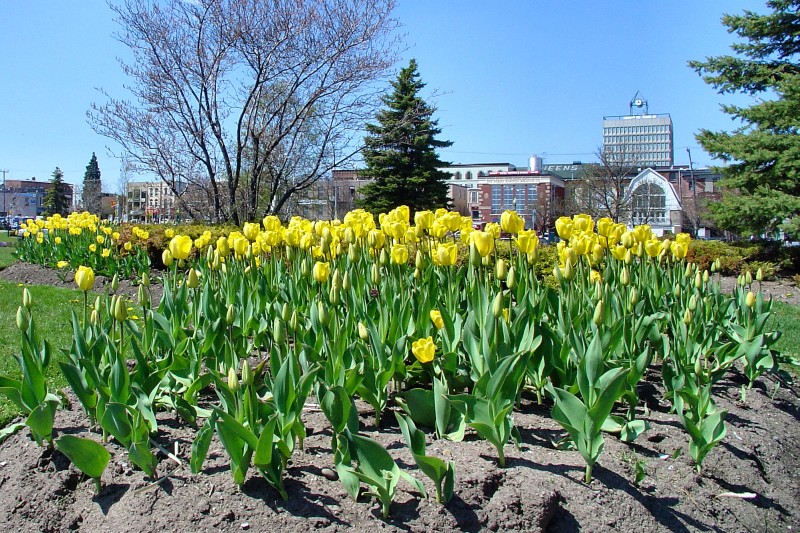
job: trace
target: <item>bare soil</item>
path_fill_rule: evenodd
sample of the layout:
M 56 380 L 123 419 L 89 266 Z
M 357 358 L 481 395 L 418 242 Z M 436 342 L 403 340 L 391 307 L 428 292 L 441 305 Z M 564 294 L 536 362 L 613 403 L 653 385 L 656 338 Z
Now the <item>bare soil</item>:
M 550 405 L 539 406 L 526 397 L 514 418 L 522 436 L 522 449 L 506 446 L 507 468 L 498 468 L 494 448 L 469 431 L 463 443 L 428 439 L 428 453 L 456 462 L 456 496 L 445 506 L 423 498 L 402 480 L 388 521 L 381 521 L 379 504 L 367 497 L 351 500 L 340 483 L 325 476 L 333 465 L 328 422 L 315 406 L 309 403 L 303 417 L 309 433 L 304 450 L 296 452 L 285 475 L 288 500 L 284 501 L 252 470 L 241 491 L 234 486 L 226 453 L 215 437 L 202 472 L 193 476 L 187 464 L 196 432 L 169 413 L 160 414 L 160 431 L 152 440 L 162 449 L 156 480 L 131 467 L 124 449 L 112 441 L 106 445 L 113 457 L 103 477 L 101 493 L 58 452 L 37 447 L 26 428 L 0 444 L 0 523 L 5 531 L 360 531 L 713 531 L 728 532 L 796 530 L 800 525 L 800 398 L 795 387 L 778 387 L 771 376 L 762 377 L 747 394 L 746 403 L 739 401 L 743 376 L 735 373 L 718 385 L 714 393 L 720 408 L 728 410 L 726 438 L 706 457 L 702 476 L 697 475 L 687 451 L 688 439 L 675 415 L 659 402 L 661 386 L 655 367 L 641 385 L 643 405 L 640 415 L 652 428 L 630 445 L 608 435 L 592 484 L 583 483 L 584 464 L 577 451 L 560 451 L 552 444 L 566 434 L 549 416 Z M 402 467 L 422 480 L 430 494 L 436 493 L 431 483 L 418 471 L 391 414 L 384 415 L 382 427 L 374 427 L 371 408 L 359 402 L 362 433 L 383 443 Z M 101 439 L 88 429 L 88 420 L 77 402 L 57 413 L 55 431 Z M 21 283 L 43 282 L 42 273 L 29 274 L 10 279 Z M 646 475 L 639 484 L 634 481 L 635 466 L 640 460 Z M 6 280 L 10 271 L 22 272 L 26 267 L 13 266 L 0 273 Z

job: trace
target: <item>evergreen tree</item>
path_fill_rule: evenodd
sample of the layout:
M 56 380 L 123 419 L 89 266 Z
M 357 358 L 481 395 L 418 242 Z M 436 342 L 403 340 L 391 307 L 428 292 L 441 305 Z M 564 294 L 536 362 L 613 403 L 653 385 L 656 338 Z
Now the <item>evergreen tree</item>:
M 396 81 L 392 82 L 393 92 L 381 99 L 386 107 L 376 115 L 378 124 L 368 124 L 363 154 L 366 165 L 365 175 L 375 180 L 360 190 L 363 196 L 358 205 L 375 213 L 386 212 L 400 205 L 409 205 L 412 215 L 415 211 L 445 207 L 448 203 L 448 188 L 444 181 L 449 175 L 436 169 L 445 165 L 436 154 L 436 149 L 451 146 L 452 142 L 435 139 L 441 130 L 432 118 L 434 110 L 418 94 L 425 84 L 420 81 L 416 61 L 412 59 L 407 68 L 402 69 Z
M 63 173 L 59 167 L 56 167 L 52 175 L 51 183 L 53 186 L 46 194 L 44 198 L 45 215 L 50 216 L 55 214 L 66 215 L 70 209 L 63 179 Z
M 720 227 L 744 234 L 759 234 L 781 229 L 792 235 L 800 234 L 800 113 L 800 29 L 799 0 L 771 0 L 766 3 L 773 12 L 763 15 L 749 11 L 741 15 L 724 15 L 721 23 L 746 41 L 732 45 L 735 54 L 709 58 L 688 63 L 722 94 L 742 93 L 758 99 L 750 108 L 724 104 L 723 110 L 743 124 L 731 132 L 714 132 L 702 129 L 696 138 L 711 155 L 731 164 L 722 169 L 724 194 L 722 201 L 710 205 L 713 217 Z
M 95 153 L 93 153 L 90 161 L 86 168 L 84 176 L 82 198 L 84 210 L 94 214 L 100 214 L 101 206 L 101 194 L 102 190 L 101 179 L 101 174 Z

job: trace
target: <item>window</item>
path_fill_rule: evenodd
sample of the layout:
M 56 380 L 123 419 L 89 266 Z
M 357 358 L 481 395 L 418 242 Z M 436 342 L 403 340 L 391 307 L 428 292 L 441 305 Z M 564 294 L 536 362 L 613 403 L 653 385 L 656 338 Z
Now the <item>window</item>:
M 472 179 L 472 173 L 471 171 L 467 171 L 465 175 L 465 179 Z
M 632 221 L 634 225 L 647 224 L 655 222 L 662 223 L 667 221 L 666 204 L 666 195 L 663 189 L 655 183 L 646 183 L 637 187 L 633 193 L 632 200 Z
M 502 191 L 502 187 L 499 185 L 491 185 L 491 210 L 492 214 L 498 214 L 502 212 L 502 196 L 501 198 Z
M 456 172 L 454 177 L 455 177 L 456 180 L 460 180 L 462 176 L 460 171 Z

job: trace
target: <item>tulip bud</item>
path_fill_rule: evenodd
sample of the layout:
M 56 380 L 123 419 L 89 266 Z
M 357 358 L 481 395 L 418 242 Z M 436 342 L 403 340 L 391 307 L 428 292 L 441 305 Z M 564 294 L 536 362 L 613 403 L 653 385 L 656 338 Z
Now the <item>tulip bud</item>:
M 705 270 L 703 273 L 703 283 L 706 284 L 709 282 L 710 278 L 710 276 L 708 270 Z
M 696 294 L 693 294 L 690 298 L 688 304 L 688 309 L 692 311 L 693 312 L 696 310 L 698 302 L 697 303 L 697 298 Z
M 753 292 L 751 291 L 746 295 L 746 299 L 745 301 L 746 305 L 748 308 L 752 308 L 755 306 L 756 302 L 756 298 Z
M 150 286 L 150 277 L 148 272 L 143 272 L 141 278 L 141 286 L 148 287 Z
M 757 269 L 756 280 L 759 282 L 763 281 L 764 277 L 762 268 Z
M 249 362 L 245 359 L 242 366 L 242 381 L 245 386 L 251 386 L 254 380 L 254 374 L 250 367 Z
M 235 309 L 232 303 L 227 306 L 226 317 L 226 324 L 230 326 L 231 325 L 232 325 L 235 319 Z
M 165 267 L 169 267 L 172 265 L 173 259 L 172 253 L 171 253 L 169 249 L 165 249 L 162 253 L 162 261 Z
M 93 308 L 99 312 L 102 310 L 102 302 L 100 296 L 97 296 L 94 303 Z M 111 306 L 110 309 L 112 309 Z
M 342 287 L 342 277 L 340 272 L 337 268 L 333 273 L 332 280 L 332 287 L 339 289 Z
M 304 260 L 301 264 L 301 273 L 302 277 L 306 278 L 310 276 L 311 272 L 311 269 L 308 262 Z
M 492 313 L 495 318 L 500 318 L 503 314 L 503 295 L 501 290 L 495 297 L 492 304 Z
M 751 285 L 753 280 L 751 272 L 748 270 L 745 274 L 745 284 L 749 286 L 750 285 Z
M 292 309 L 289 303 L 285 302 L 282 307 L 281 310 L 281 318 L 284 322 L 288 322 L 291 316 Z
M 673 287 L 673 293 L 674 297 L 678 298 L 681 294 L 681 285 L 678 283 L 676 283 Z
M 139 285 L 138 290 L 137 298 L 140 306 L 144 308 L 149 307 L 149 294 L 146 289 L 144 285 Z
M 517 279 L 515 267 L 513 266 L 509 268 L 506 282 L 509 289 L 515 289 L 517 285 Z
M 294 261 L 296 256 L 296 253 L 294 248 L 290 246 L 286 246 L 286 257 L 287 259 L 290 263 Z
M 421 277 L 422 271 L 416 268 L 415 267 L 413 275 L 414 279 L 419 280 Z
M 127 305 L 125 301 L 122 297 L 117 297 L 114 308 L 114 317 L 117 321 L 121 322 L 125 321 L 128 317 L 127 310 Z
M 213 246 L 208 246 L 206 254 L 206 261 L 209 266 L 213 263 L 215 255 L 214 252 L 217 251 Z
M 279 317 L 275 316 L 273 320 L 273 328 L 272 332 L 273 340 L 276 344 L 282 344 L 285 340 L 285 334 L 284 330 L 283 325 Z
M 566 281 L 571 281 L 574 279 L 575 275 L 574 269 L 571 262 L 567 261 L 569 262 L 566 262 L 565 267 L 563 272 L 563 276 Z
M 553 276 L 560 284 L 563 278 L 562 272 L 558 265 L 555 265 L 553 269 Z
M 480 266 L 481 262 L 481 256 L 476 246 L 471 243 L 469 249 L 469 260 L 471 265 L 476 268 Z
M 199 284 L 199 280 L 197 272 L 194 268 L 190 268 L 187 279 L 186 284 L 188 288 L 193 289 L 197 288 Z
M 744 287 L 745 285 L 745 279 L 743 275 L 739 275 L 737 278 L 737 283 L 740 287 Z
M 228 371 L 227 382 L 228 386 L 230 390 L 234 393 L 238 392 L 239 386 L 239 381 L 235 370 L 232 366 Z
M 373 285 L 379 285 L 380 281 L 380 269 L 377 263 L 373 263 L 371 267 L 371 280 Z
M 630 249 L 627 249 L 625 253 L 624 261 L 626 265 L 631 265 L 633 261 L 633 255 Z
M 717 271 L 720 271 L 721 269 L 721 262 L 720 258 L 716 258 L 714 263 Z
M 30 322 L 30 317 L 26 308 L 22 306 L 19 306 L 16 315 L 16 322 L 18 329 L 22 332 L 27 332 Z
M 361 340 L 365 342 L 369 340 L 370 335 L 368 330 L 365 325 L 361 322 L 359 320 L 358 325 L 358 333 Z
M 381 266 L 385 266 L 389 263 L 390 259 L 389 254 L 386 249 L 387 248 L 383 248 L 380 253 L 379 260 L 379 262 Z
M 683 323 L 688 326 L 691 322 L 693 317 L 692 312 L 687 308 L 685 311 L 683 319 Z
M 340 297 L 339 295 L 340 289 L 335 286 L 332 286 L 329 292 L 329 301 L 331 305 L 335 306 L 339 304 L 340 302 Z
M 527 261 L 529 265 L 535 263 L 538 257 L 538 247 L 531 252 L 527 254 Z
M 296 311 L 293 311 L 289 321 L 289 326 L 293 332 L 298 330 L 299 320 L 298 316 Z
M 100 321 L 99 316 L 99 314 L 97 310 L 92 310 L 91 314 L 90 315 L 90 322 L 95 325 L 98 325 Z
M 623 268 L 620 277 L 620 283 L 622 286 L 626 286 L 630 284 L 630 275 L 627 266 Z
M 702 276 L 699 270 L 695 273 L 694 285 L 696 289 L 700 289 L 703 285 L 702 280 Z
M 118 274 L 115 273 L 113 277 L 112 276 L 111 287 L 112 292 L 116 292 L 118 290 L 119 286 L 119 279 Z
M 350 271 L 346 271 L 343 277 L 342 282 L 342 289 L 347 292 L 351 290 L 352 286 L 351 278 L 349 272 Z
M 415 268 L 418 270 L 422 270 L 424 267 L 424 257 L 421 251 L 422 250 L 417 250 L 415 256 Z
M 348 259 L 351 263 L 355 263 L 357 261 L 358 257 L 358 249 L 356 244 L 355 243 L 351 243 L 348 247 Z
M 319 320 L 322 325 L 326 327 L 330 324 L 330 315 L 327 308 L 321 300 L 317 302 Z
M 715 273 L 717 269 L 717 262 L 715 261 L 711 263 L 710 269 L 711 273 Z
M 596 305 L 593 317 L 593 321 L 595 325 L 599 327 L 604 322 L 605 314 L 604 304 L 603 300 L 599 300 Z
M 507 277 L 508 269 L 507 264 L 503 258 L 497 260 L 495 271 L 496 278 L 502 281 Z
M 22 305 L 25 309 L 30 310 L 32 306 L 32 298 L 30 293 L 27 287 L 23 289 L 22 296 Z
M 702 356 L 697 356 L 694 366 L 694 371 L 696 376 L 702 377 L 702 373 L 703 369 L 702 364 Z
M 632 308 L 633 307 L 638 303 L 639 299 L 639 295 L 637 289 L 633 286 L 630 291 L 629 297 L 629 301 Z

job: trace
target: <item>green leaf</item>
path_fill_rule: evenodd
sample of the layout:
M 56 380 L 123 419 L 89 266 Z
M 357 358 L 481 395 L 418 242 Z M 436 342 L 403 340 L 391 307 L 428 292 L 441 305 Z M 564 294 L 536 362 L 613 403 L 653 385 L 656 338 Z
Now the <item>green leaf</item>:
M 198 433 L 192 445 L 192 453 L 190 461 L 191 473 L 196 474 L 200 472 L 208 452 L 215 428 L 216 415 L 212 414 L 206 421 Z
M 82 472 L 91 478 L 98 479 L 101 477 L 110 460 L 111 456 L 109 452 L 100 444 L 90 439 L 78 437 L 71 435 L 63 435 L 55 440 L 56 447 L 60 451 Z
M 52 401 L 48 401 L 41 404 L 31 411 L 26 421 L 26 425 L 30 428 L 33 435 L 38 444 L 41 446 L 43 440 L 51 441 L 51 439 L 55 413 L 57 408 L 57 402 Z
M 150 446 L 149 439 L 145 439 L 145 440 L 132 443 L 128 449 L 130 461 L 143 470 L 146 474 L 152 478 L 154 478 L 156 474 L 156 468 L 158 463 L 157 459 L 152 453 Z

